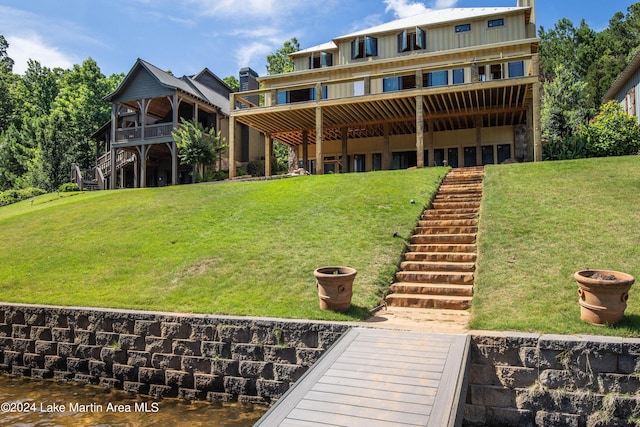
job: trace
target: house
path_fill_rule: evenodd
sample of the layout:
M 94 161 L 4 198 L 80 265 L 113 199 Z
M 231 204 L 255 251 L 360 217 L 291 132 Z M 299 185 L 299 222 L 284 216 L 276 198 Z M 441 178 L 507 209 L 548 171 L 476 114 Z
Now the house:
M 152 187 L 193 182 L 192 167 L 180 164 L 177 147 L 171 132 L 184 120 L 195 119 L 205 127 L 221 132 L 221 136 L 227 140 L 230 133 L 241 136 L 235 151 L 238 158 L 246 162 L 258 159 L 264 152 L 264 138 L 257 132 L 237 122 L 235 132 L 229 132 L 229 100 L 232 89 L 206 67 L 196 75 L 178 78 L 139 58 L 116 90 L 105 98 L 112 106 L 111 121 L 93 135 L 98 147 L 98 156 L 95 170 L 97 185 L 101 188 Z M 255 80 L 257 74 L 250 69 L 244 69 L 245 87 L 258 87 L 247 82 L 247 78 Z M 227 168 L 227 155 L 223 168 Z
M 294 72 L 260 77 L 261 89 L 232 94 L 230 122 L 244 124 L 265 134 L 265 157 L 269 171 L 273 141 L 278 140 L 290 146 L 300 165 L 313 173 L 354 172 L 449 164 L 456 167 L 501 163 L 512 158 L 518 161 L 541 160 L 540 125 L 540 90 L 534 0 L 518 0 L 515 7 L 455 8 L 431 11 L 337 37 L 323 44 L 293 53 Z M 235 140 L 237 136 L 230 132 L 230 158 L 237 158 Z
M 640 124 L 640 112 L 637 107 L 639 103 L 640 91 L 640 51 L 633 58 L 630 62 L 617 77 L 610 88 L 605 94 L 603 98 L 603 103 L 614 100 L 621 104 L 625 112 L 637 118 Z

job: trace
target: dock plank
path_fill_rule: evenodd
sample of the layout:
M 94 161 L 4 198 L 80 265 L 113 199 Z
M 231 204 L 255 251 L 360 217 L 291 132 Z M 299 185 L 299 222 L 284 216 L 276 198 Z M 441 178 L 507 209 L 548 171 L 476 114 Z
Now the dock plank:
M 354 426 L 440 426 L 453 425 L 461 420 L 460 414 L 461 400 L 468 361 L 469 336 L 450 335 L 377 329 L 355 328 L 347 332 L 320 359 L 258 422 L 255 426 L 305 426 L 309 425 Z

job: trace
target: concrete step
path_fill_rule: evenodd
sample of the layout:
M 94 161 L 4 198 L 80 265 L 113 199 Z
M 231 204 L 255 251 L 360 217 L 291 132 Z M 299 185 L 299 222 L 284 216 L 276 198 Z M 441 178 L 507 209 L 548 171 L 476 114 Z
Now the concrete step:
M 408 252 L 404 254 L 404 260 L 409 261 L 445 262 L 460 263 L 475 262 L 477 257 L 476 252 L 437 252 Z
M 389 294 L 386 299 L 387 304 L 391 306 L 401 307 L 424 308 L 435 308 L 446 309 L 467 310 L 471 305 L 472 297 L 454 296 L 423 295 L 415 294 Z
M 400 265 L 400 270 L 407 272 L 411 271 L 428 272 L 473 272 L 475 269 L 475 262 L 460 262 L 438 261 L 403 261 Z
M 399 282 L 405 282 L 428 283 L 436 284 L 440 283 L 447 284 L 472 285 L 474 279 L 473 272 L 434 272 L 412 271 L 400 271 L 396 273 L 396 280 Z
M 390 286 L 394 294 L 408 294 L 431 295 L 465 296 L 473 296 L 473 285 L 467 285 L 443 284 L 438 284 L 402 282 L 397 282 Z
M 437 210 L 444 209 L 461 209 L 465 208 L 474 209 L 480 209 L 480 202 L 478 201 L 471 202 L 459 201 L 444 201 L 446 202 L 438 201 L 433 201 L 432 204 L 433 209 Z
M 431 220 L 418 220 L 418 227 L 429 227 L 460 226 L 477 226 L 479 220 L 475 219 L 453 219 Z
M 413 235 L 410 240 L 410 244 L 470 244 L 475 243 L 476 239 L 475 233 L 469 233 L 467 234 L 425 234 Z
M 414 229 L 415 234 L 462 234 L 477 233 L 477 226 L 443 226 L 431 225 L 424 227 L 419 226 Z
M 420 252 L 425 253 L 434 252 L 443 253 L 441 252 L 449 253 L 453 252 L 458 253 L 464 253 L 466 254 L 471 253 L 475 254 L 477 249 L 475 244 L 459 244 L 435 243 L 433 244 L 413 244 L 409 245 L 409 252 Z

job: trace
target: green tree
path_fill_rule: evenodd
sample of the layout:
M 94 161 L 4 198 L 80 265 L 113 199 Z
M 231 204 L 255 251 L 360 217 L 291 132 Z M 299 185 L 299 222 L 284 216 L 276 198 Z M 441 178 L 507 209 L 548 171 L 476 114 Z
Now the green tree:
M 267 74 L 271 75 L 291 72 L 294 70 L 294 63 L 288 55 L 301 49 L 298 41 L 295 37 L 286 42 L 285 40 L 283 47 L 272 53 L 267 56 Z
M 69 139 L 65 132 L 65 119 L 63 115 L 57 112 L 45 117 L 36 119 L 32 130 L 38 143 L 34 155 L 30 161 L 26 180 L 28 185 L 54 192 L 63 183 L 68 181 L 71 167 L 71 146 L 67 143 Z
M 640 149 L 640 127 L 637 122 L 636 118 L 624 112 L 621 105 L 615 101 L 611 101 L 601 106 L 599 114 L 590 121 L 584 128 L 584 134 L 587 142 L 587 146 L 590 155 L 595 157 L 629 155 L 638 153 Z
M 194 170 L 194 179 L 198 172 L 198 166 L 201 166 L 201 176 L 204 176 L 205 166 L 214 164 L 223 151 L 227 148 L 218 130 L 217 134 L 209 133 L 209 129 L 204 128 L 202 124 L 193 120 L 188 120 L 181 119 L 181 125 L 172 132 L 172 135 L 178 148 L 178 155 L 182 163 L 193 166 Z
M 0 191 L 22 187 L 20 179 L 24 176 L 28 169 L 29 162 L 33 155 L 33 147 L 25 146 L 23 142 L 24 138 L 22 133 L 15 124 L 11 124 L 4 132 L 0 133 Z
M 222 79 L 233 91 L 238 92 L 240 88 L 240 84 L 238 79 L 234 76 L 228 76 Z
M 554 71 L 555 79 L 545 84 L 541 107 L 541 126 L 543 140 L 561 140 L 578 133 L 581 128 L 587 121 L 590 116 L 589 107 L 590 103 L 586 93 L 586 83 L 580 79 L 576 72 L 563 65 L 558 65 Z

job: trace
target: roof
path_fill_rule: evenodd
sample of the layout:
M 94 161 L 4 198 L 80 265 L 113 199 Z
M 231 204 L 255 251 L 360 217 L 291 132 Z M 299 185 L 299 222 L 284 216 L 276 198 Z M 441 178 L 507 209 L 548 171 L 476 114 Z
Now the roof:
M 194 79 L 205 71 L 210 73 L 219 80 L 221 80 L 207 69 L 205 69 L 193 77 L 185 76 L 178 78 L 167 72 L 139 58 L 132 68 L 115 91 L 104 98 L 104 100 L 111 102 L 115 97 L 119 93 L 128 85 L 137 68 L 142 67 L 154 77 L 162 86 L 182 92 L 191 96 L 205 103 L 218 107 L 224 114 L 229 115 L 230 104 L 228 99 Z
M 332 41 L 325 43 L 302 50 L 300 50 L 290 54 L 291 57 L 303 54 L 307 54 L 313 52 L 320 52 L 324 51 L 337 50 L 338 46 Z
M 486 8 L 454 8 L 433 10 L 420 14 L 400 19 L 376 26 L 368 28 L 334 38 L 334 42 L 338 40 L 351 38 L 363 35 L 369 35 L 390 32 L 412 27 L 421 26 L 434 25 L 449 22 L 465 20 L 493 15 L 504 14 L 520 11 L 526 11 L 532 9 L 529 7 L 488 7 Z
M 638 52 L 633 58 L 630 62 L 622 71 L 617 77 L 614 81 L 612 85 L 607 91 L 603 97 L 603 102 L 607 102 L 614 99 L 617 94 L 633 75 L 640 67 L 640 52 Z

